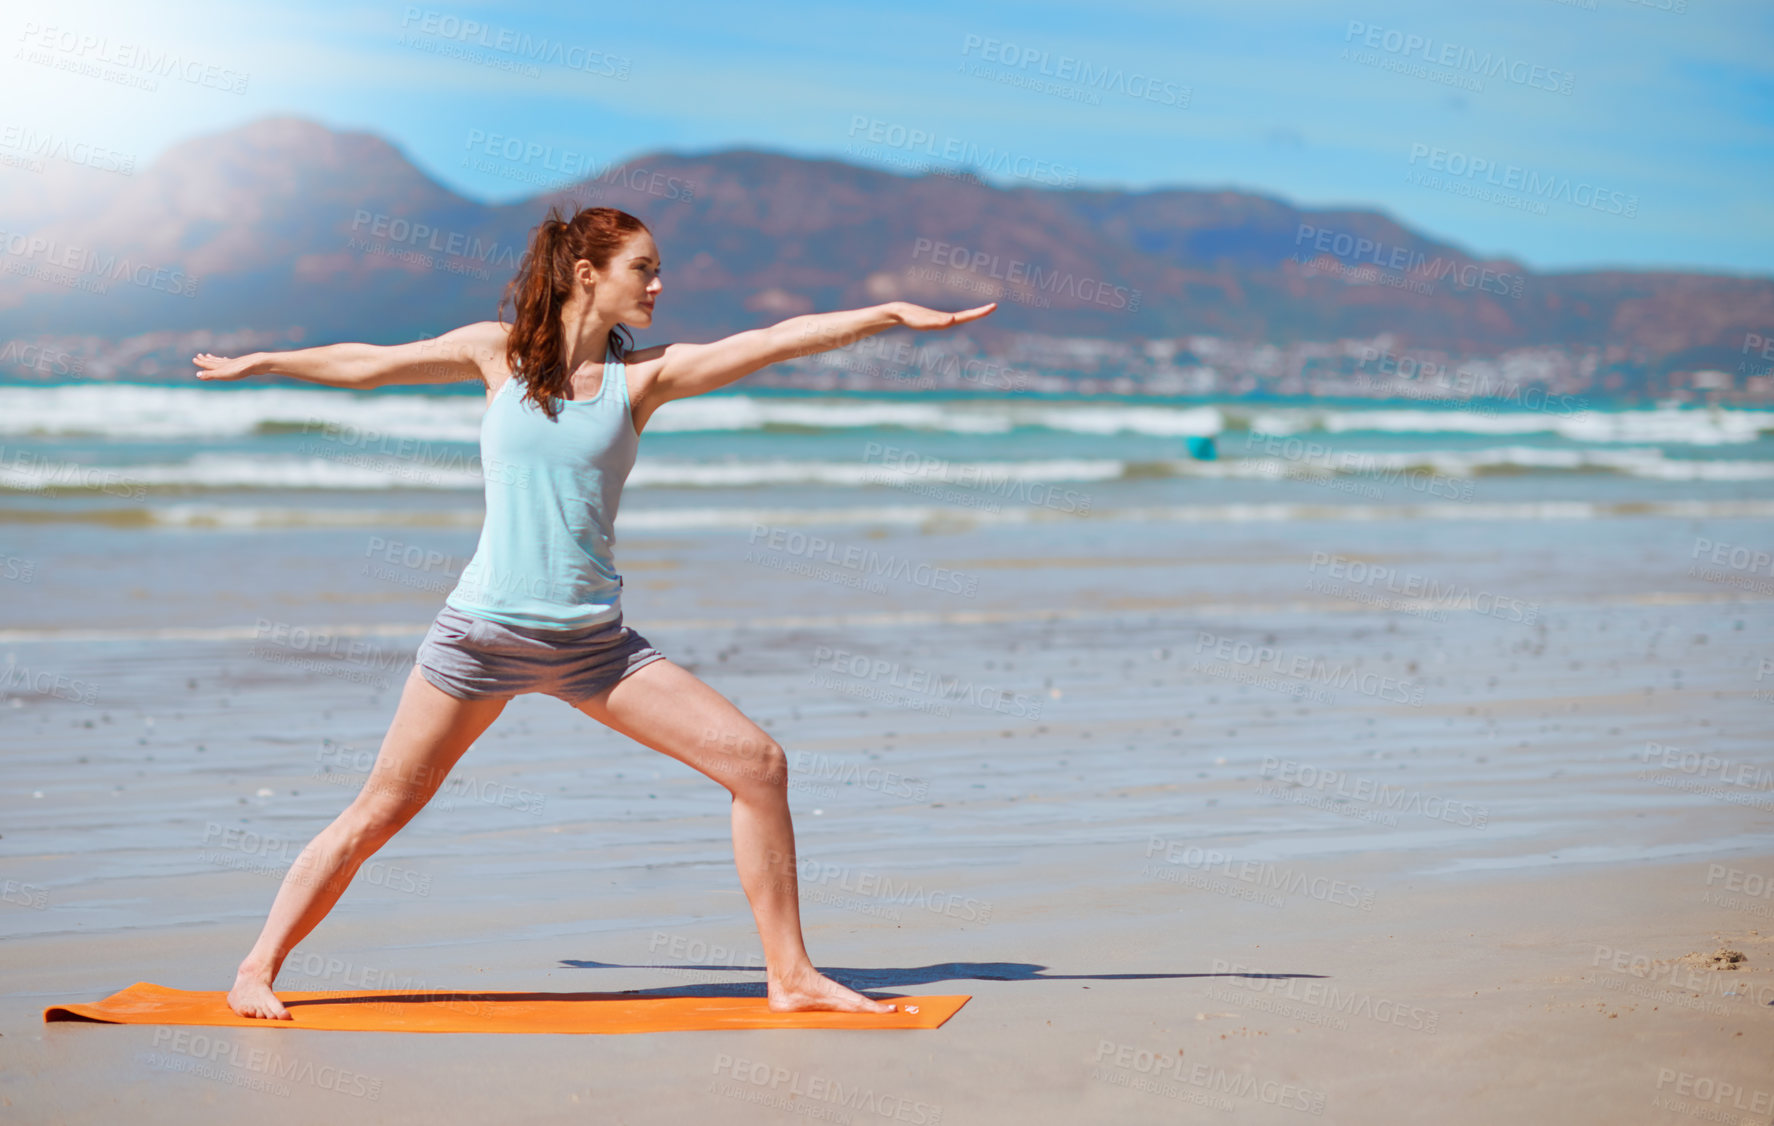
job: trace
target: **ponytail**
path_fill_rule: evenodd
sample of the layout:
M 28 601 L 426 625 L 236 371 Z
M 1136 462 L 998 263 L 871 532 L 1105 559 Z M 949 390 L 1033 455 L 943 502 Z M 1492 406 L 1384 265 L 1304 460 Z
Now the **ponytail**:
M 575 208 L 570 217 L 564 217 L 556 204 L 534 231 L 515 277 L 509 282 L 498 306 L 501 322 L 507 301 L 514 303 L 514 316 L 505 354 L 512 377 L 521 377 L 525 396 L 551 419 L 558 417 L 558 402 L 568 388 L 571 373 L 565 369 L 565 349 L 562 337 L 562 314 L 572 287 L 574 262 L 584 259 L 601 271 L 608 265 L 614 253 L 631 234 L 648 229 L 639 219 L 625 212 L 608 207 Z M 624 361 L 634 346 L 625 326 L 617 325 L 610 335 L 610 358 Z

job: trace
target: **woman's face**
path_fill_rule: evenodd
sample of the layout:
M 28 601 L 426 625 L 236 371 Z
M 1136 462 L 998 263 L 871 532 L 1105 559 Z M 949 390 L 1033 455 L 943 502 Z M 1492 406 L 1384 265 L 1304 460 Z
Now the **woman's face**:
M 593 299 L 595 311 L 604 319 L 642 328 L 651 325 L 656 300 L 662 289 L 659 252 L 650 232 L 640 231 L 634 233 L 613 256 L 606 270 L 598 272 Z

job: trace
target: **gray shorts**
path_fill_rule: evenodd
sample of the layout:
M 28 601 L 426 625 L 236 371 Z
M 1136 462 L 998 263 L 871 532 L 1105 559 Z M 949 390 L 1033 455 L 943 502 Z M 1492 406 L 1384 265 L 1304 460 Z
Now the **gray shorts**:
M 507 698 L 534 691 L 550 694 L 576 707 L 645 665 L 665 657 L 641 635 L 616 621 L 577 630 L 557 631 L 510 626 L 469 616 L 445 605 L 416 651 L 416 665 L 425 679 L 449 695 L 461 699 Z

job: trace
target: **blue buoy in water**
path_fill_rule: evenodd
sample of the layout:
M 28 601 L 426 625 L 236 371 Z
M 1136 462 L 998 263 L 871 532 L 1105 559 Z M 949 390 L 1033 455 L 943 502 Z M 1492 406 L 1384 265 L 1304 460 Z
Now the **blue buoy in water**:
M 1185 440 L 1188 453 L 1197 460 L 1210 461 L 1217 459 L 1217 451 L 1214 439 L 1210 435 L 1200 437 L 1187 437 Z

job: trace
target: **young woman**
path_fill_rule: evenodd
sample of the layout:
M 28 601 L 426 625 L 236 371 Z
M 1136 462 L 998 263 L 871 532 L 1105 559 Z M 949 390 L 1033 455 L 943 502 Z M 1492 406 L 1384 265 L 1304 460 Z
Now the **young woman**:
M 328 913 L 360 866 L 421 810 L 465 752 L 517 694 L 540 691 L 560 698 L 608 727 L 703 772 L 730 791 L 736 866 L 763 944 L 771 1010 L 893 1011 L 817 972 L 803 946 L 785 752 L 731 702 L 623 625 L 611 527 L 642 430 L 665 402 L 717 390 L 771 363 L 828 350 L 890 328 L 943 329 L 984 317 L 996 303 L 949 314 L 903 302 L 794 318 L 707 344 L 677 343 L 633 351 L 623 326 L 647 327 L 662 289 L 660 253 L 647 226 L 624 211 L 598 207 L 551 214 L 538 226 L 495 320 L 470 324 L 425 341 L 387 347 L 350 343 L 240 357 L 194 356 L 198 379 L 229 380 L 271 373 L 352 389 L 479 379 L 488 399 L 480 436 L 487 508 L 480 544 L 423 642 L 368 782 L 346 810 L 305 847 L 286 875 L 258 940 L 240 965 L 228 1002 L 242 1016 L 291 1019 L 272 989 L 283 961 Z M 513 323 L 502 321 L 506 298 L 516 303 Z

